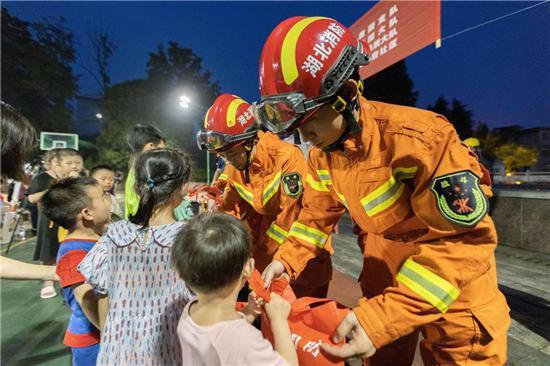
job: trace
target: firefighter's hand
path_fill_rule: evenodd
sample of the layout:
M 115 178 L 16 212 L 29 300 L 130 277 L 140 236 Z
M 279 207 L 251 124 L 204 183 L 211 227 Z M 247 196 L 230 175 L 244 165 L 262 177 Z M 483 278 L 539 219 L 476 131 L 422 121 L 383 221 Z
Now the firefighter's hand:
M 333 339 L 336 343 L 340 341 L 346 336 L 351 339 L 343 346 L 335 346 L 324 343 L 322 345 L 323 350 L 329 354 L 344 359 L 355 357 L 359 357 L 364 358 L 372 356 L 376 351 L 374 345 L 360 324 L 356 317 L 354 312 L 350 311 L 346 317 L 342 321 L 337 328 Z
M 280 262 L 276 260 L 274 260 L 265 268 L 262 274 L 262 276 L 264 283 L 264 287 L 267 288 L 271 285 L 271 283 L 274 278 L 278 278 L 280 276 L 284 273 L 285 269 L 284 265 Z

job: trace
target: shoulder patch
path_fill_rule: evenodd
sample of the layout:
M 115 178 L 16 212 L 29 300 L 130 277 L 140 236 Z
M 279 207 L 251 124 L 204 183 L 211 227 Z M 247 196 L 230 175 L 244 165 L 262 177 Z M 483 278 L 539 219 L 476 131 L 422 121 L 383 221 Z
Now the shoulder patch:
M 286 195 L 292 198 L 298 197 L 303 191 L 303 184 L 302 179 L 300 174 L 296 172 L 284 174 L 282 178 L 283 186 L 283 190 Z
M 479 178 L 472 172 L 468 170 L 464 170 L 437 177 L 433 180 L 430 188 L 435 197 L 437 207 L 444 218 L 453 223 L 461 226 L 472 227 L 476 225 L 488 212 L 489 205 L 488 201 L 479 184 Z

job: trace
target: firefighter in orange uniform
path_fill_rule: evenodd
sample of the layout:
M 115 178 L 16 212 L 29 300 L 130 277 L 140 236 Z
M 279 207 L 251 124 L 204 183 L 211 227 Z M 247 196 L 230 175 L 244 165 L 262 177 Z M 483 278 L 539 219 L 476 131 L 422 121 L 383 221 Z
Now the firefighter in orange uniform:
M 307 262 L 321 253 L 320 248 L 339 219 L 347 209 L 360 230 L 358 242 L 363 251 L 364 261 L 360 282 L 364 296 L 336 330 L 336 337 L 350 336 L 352 340 L 340 348 L 323 345 L 325 351 L 344 358 L 356 355 L 369 358 L 370 365 L 410 365 L 413 359 L 419 330 L 423 336 L 420 348 L 425 365 L 463 365 L 467 364 L 500 365 L 506 362 L 506 335 L 510 322 L 508 305 L 497 285 L 494 251 L 498 241 L 494 225 L 488 214 L 488 199 L 492 194 L 489 177 L 476 158 L 460 141 L 454 128 L 443 116 L 419 109 L 370 101 L 363 98 L 359 67 L 369 63 L 365 48 L 349 30 L 335 20 L 321 17 L 293 17 L 284 21 L 275 28 L 265 43 L 260 62 L 260 87 L 262 100 L 253 107 L 256 119 L 271 132 L 283 135 L 298 128 L 303 140 L 312 142 L 300 215 L 263 275 L 266 282 L 286 271 L 293 278 L 300 275 Z
M 200 148 L 218 153 L 226 160 L 227 164 L 224 171 L 227 181 L 221 210 L 241 219 L 247 223 L 254 239 L 253 252 L 257 269 L 262 272 L 272 260 L 273 255 L 285 239 L 301 208 L 302 182 L 307 170 L 305 158 L 298 147 L 282 141 L 275 134 L 260 131 L 251 111 L 251 106 L 240 98 L 229 94 L 224 94 L 218 97 L 205 116 L 205 129 L 197 134 L 197 141 Z M 319 256 L 309 263 L 292 287 L 298 297 L 307 296 L 326 297 L 329 283 L 332 274 L 330 242 L 319 251 Z

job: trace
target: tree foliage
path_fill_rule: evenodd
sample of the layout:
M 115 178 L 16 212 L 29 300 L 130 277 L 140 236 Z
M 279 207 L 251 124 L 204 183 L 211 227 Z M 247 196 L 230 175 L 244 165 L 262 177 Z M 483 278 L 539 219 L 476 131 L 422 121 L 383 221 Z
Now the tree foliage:
M 84 57 L 81 57 L 81 65 L 86 72 L 93 78 L 98 85 L 102 93 L 105 94 L 106 90 L 110 86 L 111 80 L 109 72 L 109 61 L 116 47 L 111 34 L 106 28 L 98 28 L 88 31 L 88 38 L 92 49 L 91 62 L 84 61 Z
M 433 106 L 429 104 L 428 109 L 444 116 L 453 124 L 461 140 L 468 138 L 473 136 L 473 127 L 474 123 L 472 118 L 473 116 L 473 112 L 467 109 L 466 105 L 454 97 L 449 108 L 449 102 L 441 94 L 435 102 Z
M 535 147 L 522 145 L 514 143 L 509 143 L 498 146 L 495 150 L 496 157 L 502 161 L 505 167 L 507 173 L 513 172 L 520 168 L 529 167 L 537 162 L 537 150 Z
M 481 121 L 479 121 L 476 126 L 473 133 L 474 136 L 481 140 L 487 138 L 490 133 L 490 130 L 487 124 Z
M 146 66 L 147 78 L 122 82 L 107 88 L 101 105 L 104 126 L 96 142 L 98 154 L 93 160 L 99 162 L 108 162 L 114 165 L 117 169 L 126 170 L 130 152 L 126 142 L 126 135 L 129 129 L 137 123 L 154 125 L 161 129 L 169 144 L 183 148 L 190 153 L 198 164 L 204 165 L 204 154 L 197 149 L 193 133 L 201 126 L 204 114 L 219 93 L 220 88 L 218 83 L 212 80 L 212 74 L 203 68 L 202 59 L 189 48 L 183 48 L 171 41 L 166 49 L 162 44 L 150 54 Z M 180 94 L 186 94 L 192 99 L 190 108 L 186 110 L 178 105 Z
M 415 106 L 418 96 L 418 92 L 414 90 L 414 85 L 412 80 L 408 74 L 406 64 L 404 59 L 368 78 L 364 81 L 365 87 L 364 95 L 368 99 L 377 101 L 410 106 Z
M 74 45 L 74 34 L 65 26 L 65 19 L 61 17 L 55 20 L 44 20 L 40 22 L 28 22 L 11 15 L 6 8 L 2 8 L 2 14 L 1 41 L 2 53 L 1 87 L 2 99 L 21 111 L 33 124 L 39 131 L 72 132 L 72 113 L 68 102 L 75 94 L 77 90 L 77 78 L 73 72 L 72 68 L 76 55 Z

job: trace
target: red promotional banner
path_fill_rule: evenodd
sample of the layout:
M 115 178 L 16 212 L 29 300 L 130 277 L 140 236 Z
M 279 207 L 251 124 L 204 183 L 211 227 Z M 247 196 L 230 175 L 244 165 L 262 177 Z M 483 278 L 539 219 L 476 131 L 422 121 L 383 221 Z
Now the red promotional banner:
M 428 45 L 440 39 L 440 0 L 433 1 L 416 1 L 412 2 L 392 1 L 382 1 L 377 4 L 352 25 L 350 29 L 358 38 L 368 43 L 370 50 L 370 63 L 362 68 L 360 72 L 362 80 L 401 60 Z

